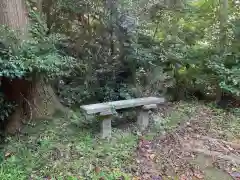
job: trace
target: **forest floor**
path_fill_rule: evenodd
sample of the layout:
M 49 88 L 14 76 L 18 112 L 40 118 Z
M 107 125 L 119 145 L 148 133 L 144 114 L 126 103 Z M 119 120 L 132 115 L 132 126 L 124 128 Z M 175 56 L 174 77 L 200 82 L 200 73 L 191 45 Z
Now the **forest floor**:
M 141 134 L 135 126 L 136 123 L 131 121 L 127 123 L 123 121 L 115 122 L 113 137 L 108 141 L 98 139 L 99 127 L 99 122 L 93 118 L 86 121 L 80 113 L 73 112 L 67 117 L 63 117 L 58 115 L 51 119 L 38 121 L 38 123 L 31 123 L 22 130 L 24 132 L 15 137 L 8 137 L 1 150 L 0 180 L 7 180 L 44 179 L 71 180 L 83 179 L 110 180 L 119 179 L 140 180 L 151 179 L 155 180 L 168 179 L 177 179 L 182 180 L 201 179 L 212 180 L 219 179 L 223 180 L 234 179 L 240 179 L 240 117 L 223 111 L 210 106 L 197 103 L 191 103 L 179 102 L 181 103 L 167 105 L 158 109 L 157 113 L 153 114 L 152 122 L 148 130 Z
M 165 112 L 165 114 L 157 115 L 165 121 L 167 129 L 164 135 L 157 135 L 151 141 L 144 139 L 140 140 L 138 146 L 138 156 L 137 160 L 140 168 L 140 179 L 156 179 L 154 180 L 167 179 L 192 180 L 197 179 L 215 180 L 219 179 L 223 180 L 240 179 L 240 129 L 239 123 L 240 118 L 228 113 L 213 109 L 204 105 L 197 104 L 190 106 L 181 104 L 160 112 Z

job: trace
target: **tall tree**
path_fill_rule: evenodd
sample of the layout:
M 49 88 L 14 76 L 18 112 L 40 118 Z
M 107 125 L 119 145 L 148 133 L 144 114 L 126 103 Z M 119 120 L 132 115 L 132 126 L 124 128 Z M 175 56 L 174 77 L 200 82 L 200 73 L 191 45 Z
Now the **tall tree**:
M 9 118 L 8 123 L 6 128 L 7 132 L 12 133 L 19 131 L 22 125 L 25 121 L 23 120 L 31 120 L 34 118 L 42 117 L 54 113 L 57 108 L 63 110 L 63 108 L 56 97 L 51 86 L 46 83 L 41 76 L 32 73 L 30 76 L 30 80 L 16 78 L 12 79 L 7 78 L 3 77 L 2 83 L 2 87 L 4 92 L 9 100 L 16 102 L 17 106 L 14 112 Z M 0 25 L 7 25 L 10 29 L 18 31 L 20 34 L 20 40 L 25 40 L 31 36 L 28 33 L 28 27 L 30 22 L 24 0 L 0 0 Z
M 220 7 L 219 9 L 220 13 L 219 11 L 220 17 L 220 46 L 221 52 L 224 52 L 225 51 L 225 47 L 227 44 L 227 27 L 228 21 L 227 23 L 228 19 L 228 0 L 220 0 Z
M 220 29 L 219 40 L 220 38 L 219 45 L 219 50 L 221 53 L 225 53 L 227 44 L 228 43 L 227 36 L 228 13 L 228 0 L 219 0 L 219 15 Z M 217 87 L 217 97 L 216 99 L 218 103 L 221 100 L 223 93 L 221 89 L 221 87 Z
M 0 2 L 0 11 L 1 14 L 0 19 L 0 23 L 4 25 L 6 25 L 14 29 L 20 30 L 20 32 L 25 33 L 28 22 L 27 13 L 26 15 L 26 10 L 22 1 L 16 0 L 4 0 Z

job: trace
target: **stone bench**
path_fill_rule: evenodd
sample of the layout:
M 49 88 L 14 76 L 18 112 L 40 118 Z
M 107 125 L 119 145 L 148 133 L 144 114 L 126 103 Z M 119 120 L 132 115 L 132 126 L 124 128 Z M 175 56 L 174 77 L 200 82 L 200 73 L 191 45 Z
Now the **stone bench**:
M 157 104 L 162 104 L 166 101 L 165 100 L 164 98 L 152 97 L 147 97 L 143 98 L 139 98 L 127 100 L 115 101 L 111 102 L 94 104 L 86 105 L 81 106 L 81 108 L 85 113 L 90 114 L 94 114 L 99 115 L 102 121 L 101 124 L 101 137 L 103 138 L 107 138 L 111 137 L 111 121 L 114 114 L 117 110 L 130 108 L 139 107 L 137 121 L 140 130 L 143 130 L 148 126 L 149 122 L 149 110 L 155 109 L 157 108 Z

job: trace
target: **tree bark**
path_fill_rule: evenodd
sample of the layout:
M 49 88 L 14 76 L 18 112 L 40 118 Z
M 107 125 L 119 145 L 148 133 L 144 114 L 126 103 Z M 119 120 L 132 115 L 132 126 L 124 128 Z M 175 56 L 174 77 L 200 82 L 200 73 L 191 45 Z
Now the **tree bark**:
M 38 0 L 37 3 L 37 8 L 40 13 L 41 15 L 42 13 L 43 0 Z
M 0 3 L 0 24 L 8 26 L 13 29 L 15 30 L 19 30 L 19 32 L 24 33 L 26 33 L 28 23 L 28 19 L 27 12 L 24 5 L 23 1 L 19 0 L 1 0 Z
M 227 32 L 228 16 L 228 0 L 219 0 L 219 5 L 220 3 L 219 10 L 219 18 L 220 24 L 219 45 L 219 52 L 222 54 L 224 54 L 226 50 L 226 46 L 228 42 Z M 223 93 L 221 88 L 218 83 L 217 85 L 216 92 L 216 102 L 219 102 L 222 98 Z
M 228 13 L 228 0 L 220 0 L 220 8 L 219 12 L 220 18 L 220 52 L 224 52 L 225 50 L 225 48 L 227 44 L 227 29 Z
M 60 103 L 56 97 L 53 90 L 50 85 L 46 83 L 43 79 L 37 78 L 32 77 L 32 82 L 24 79 L 14 79 L 2 78 L 2 84 L 3 91 L 9 100 L 17 103 L 17 107 L 14 112 L 9 118 L 7 122 L 6 129 L 7 133 L 15 133 L 19 131 L 26 120 L 30 120 L 51 115 L 57 110 L 64 110 L 63 106 Z M 19 31 L 22 36 L 20 36 L 23 40 L 27 38 L 28 15 L 24 4 L 22 0 L 0 0 L 0 24 L 7 25 L 11 29 Z
M 51 31 L 54 20 L 54 16 L 52 14 L 51 16 L 51 11 L 54 4 L 54 1 L 52 0 L 43 0 L 42 3 L 42 14 L 43 12 L 46 16 L 46 20 L 48 31 L 49 34 Z

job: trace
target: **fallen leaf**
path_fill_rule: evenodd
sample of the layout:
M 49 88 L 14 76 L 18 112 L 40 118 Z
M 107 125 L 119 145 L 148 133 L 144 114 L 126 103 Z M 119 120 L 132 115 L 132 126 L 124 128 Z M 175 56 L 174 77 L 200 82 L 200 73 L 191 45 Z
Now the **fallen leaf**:
M 140 177 L 136 177 L 136 176 L 131 179 L 133 180 L 141 180 L 141 178 Z
M 233 172 L 229 174 L 234 178 L 240 178 L 240 173 L 238 172 Z
M 150 149 L 150 145 L 148 144 L 142 144 L 142 148 L 147 149 L 147 150 Z
M 155 159 L 155 163 L 159 163 L 160 161 L 160 159 L 156 158 Z
M 152 180 L 162 180 L 162 177 L 160 176 L 152 176 Z
M 144 153 L 142 156 L 148 159 L 149 158 L 149 154 L 148 153 Z
M 200 171 L 194 171 L 194 176 L 199 179 L 203 179 L 204 177 L 203 173 Z
M 113 168 L 112 171 L 115 172 L 121 172 L 121 170 L 117 168 Z
M 138 144 L 138 148 L 141 148 L 142 146 L 142 141 L 140 140 Z
M 100 172 L 100 168 L 96 166 L 95 169 L 95 173 L 99 174 Z
M 148 174 L 143 174 L 142 179 L 145 180 L 151 179 L 151 176 Z
M 13 154 L 9 152 L 6 152 L 5 155 L 6 158 L 11 156 Z
M 197 133 L 196 138 L 199 139 L 200 137 L 199 133 L 198 135 Z
M 48 176 L 43 179 L 45 180 L 51 180 L 51 177 Z
M 139 136 L 139 140 L 142 141 L 144 140 L 144 137 L 143 136 Z
M 181 175 L 179 180 L 188 180 L 187 176 L 184 174 Z
M 153 150 L 149 149 L 145 151 L 148 153 L 151 153 L 152 151 Z
M 144 139 L 140 140 L 139 144 L 140 146 L 141 147 L 145 149 L 149 149 L 151 144 L 151 142 L 146 140 L 142 140 Z
M 157 156 L 154 154 L 152 154 L 148 157 L 152 160 L 155 160 L 153 159 Z
M 236 172 L 238 170 L 234 167 L 232 167 L 231 170 L 231 172 Z M 230 172 L 229 170 L 228 172 Z

